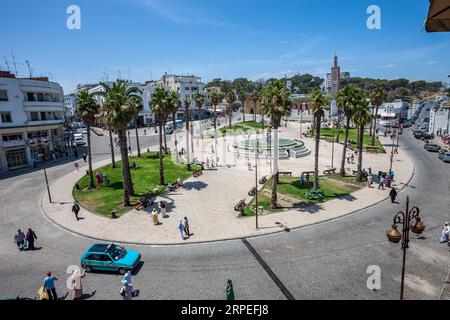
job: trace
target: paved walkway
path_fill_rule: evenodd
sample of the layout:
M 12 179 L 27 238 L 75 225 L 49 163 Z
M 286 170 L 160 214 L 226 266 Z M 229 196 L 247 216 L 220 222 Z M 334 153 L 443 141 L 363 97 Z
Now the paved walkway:
M 94 214 L 82 209 L 79 215 L 83 220 L 77 221 L 71 211 L 73 201 L 72 190 L 73 184 L 82 177 L 85 168 L 80 168 L 80 172 L 73 172 L 56 181 L 51 187 L 54 203 L 50 204 L 46 192 L 42 199 L 42 209 L 47 217 L 60 226 L 75 233 L 97 239 L 125 243 L 148 244 L 174 244 L 213 241 L 262 235 L 319 223 L 352 213 L 376 204 L 388 197 L 389 190 L 383 190 L 364 188 L 348 196 L 332 200 L 322 204 L 259 217 L 259 230 L 255 230 L 255 218 L 239 218 L 233 208 L 238 201 L 247 197 L 247 193 L 254 184 L 255 178 L 254 171 L 249 172 L 245 166 L 230 167 L 226 166 L 207 171 L 199 178 L 192 178 L 185 183 L 185 188 L 163 195 L 156 200 L 166 200 L 169 218 L 165 219 L 160 218 L 162 225 L 154 226 L 148 213 L 134 210 L 114 220 Z M 286 160 L 280 160 L 279 171 L 293 171 L 296 176 L 301 172 L 312 170 L 314 162 L 314 142 L 311 138 L 302 139 L 313 153 L 305 158 Z M 395 155 L 394 170 L 396 177 L 396 187 L 402 189 L 412 178 L 414 165 L 401 148 L 399 154 Z M 372 167 L 373 173 L 389 170 L 390 154 L 364 154 L 364 168 Z M 331 144 L 323 141 L 320 146 L 320 172 L 331 166 Z M 192 236 L 187 240 L 182 240 L 177 228 L 178 220 L 186 215 L 189 219 Z M 281 128 L 280 138 L 298 138 L 299 132 L 298 124 L 290 124 L 288 128 Z M 336 144 L 334 166 L 339 167 L 343 146 Z M 108 164 L 107 160 L 95 164 L 94 169 Z M 383 143 L 389 146 L 389 138 L 381 137 Z M 348 166 L 348 170 L 356 170 L 356 163 Z M 268 173 L 268 167 L 262 167 L 263 174 Z

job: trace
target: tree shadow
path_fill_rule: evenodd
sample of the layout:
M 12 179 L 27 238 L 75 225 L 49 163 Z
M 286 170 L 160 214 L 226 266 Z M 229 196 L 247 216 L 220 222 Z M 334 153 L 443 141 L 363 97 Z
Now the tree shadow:
M 184 184 L 183 188 L 187 190 L 195 190 L 199 191 L 205 189 L 208 185 L 203 182 L 199 181 L 194 181 L 196 182 L 188 182 L 184 183 Z
M 304 212 L 312 214 L 318 213 L 323 207 L 322 205 L 310 202 L 300 202 L 302 203 L 294 204 L 294 207 L 297 211 Z
M 356 198 L 352 195 L 351 194 L 347 194 L 347 195 L 340 196 L 335 199 L 350 201 L 355 201 L 358 199 Z

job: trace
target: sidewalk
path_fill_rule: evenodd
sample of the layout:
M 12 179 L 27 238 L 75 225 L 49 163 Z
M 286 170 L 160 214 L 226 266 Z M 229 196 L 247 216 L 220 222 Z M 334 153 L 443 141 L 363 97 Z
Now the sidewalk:
M 169 218 L 165 219 L 160 218 L 161 226 L 154 226 L 147 212 L 134 210 L 114 220 L 88 212 L 82 208 L 79 215 L 83 220 L 77 221 L 71 211 L 73 201 L 72 187 L 82 176 L 85 171 L 81 167 L 79 173 L 73 172 L 61 178 L 52 185 L 53 199 L 56 203 L 49 204 L 46 192 L 42 198 L 42 210 L 48 218 L 58 225 L 77 234 L 105 241 L 140 244 L 153 244 L 158 245 L 203 242 L 248 237 L 283 231 L 287 228 L 292 229 L 330 220 L 353 213 L 376 204 L 388 198 L 389 190 L 383 190 L 364 188 L 348 196 L 336 199 L 317 205 L 259 217 L 259 230 L 255 230 L 255 218 L 237 218 L 238 213 L 233 210 L 234 206 L 239 200 L 247 198 L 247 193 L 254 185 L 255 177 L 253 172 L 231 167 L 221 167 L 215 170 L 207 171 L 198 178 L 192 178 L 185 183 L 185 188 L 158 197 L 157 201 L 162 200 L 166 201 Z M 414 165 L 401 148 L 395 157 L 394 170 L 396 177 L 396 188 L 401 189 L 411 180 L 414 170 Z M 308 138 L 303 139 L 313 152 L 309 157 L 280 161 L 279 171 L 293 171 L 295 176 L 303 170 L 312 170 L 314 161 L 314 141 Z M 380 170 L 388 172 L 390 154 L 373 155 L 364 153 L 364 167 L 372 167 L 375 174 Z M 320 172 L 330 167 L 331 144 L 321 141 L 320 152 Z M 190 239 L 182 241 L 177 228 L 178 220 L 186 216 L 189 218 L 191 231 L 193 235 Z M 282 129 L 282 136 L 294 138 L 298 135 L 298 127 L 291 125 Z M 339 167 L 343 147 L 335 144 L 335 167 Z M 95 169 L 107 164 L 108 160 L 94 164 Z M 389 145 L 389 138 L 381 137 L 382 143 Z M 350 171 L 356 169 L 356 163 L 348 166 Z

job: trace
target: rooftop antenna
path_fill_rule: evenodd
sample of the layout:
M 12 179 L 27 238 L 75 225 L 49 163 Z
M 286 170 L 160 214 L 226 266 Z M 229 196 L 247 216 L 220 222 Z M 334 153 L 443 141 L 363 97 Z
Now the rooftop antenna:
M 15 73 L 17 77 L 19 77 L 18 75 L 16 62 L 15 59 L 14 52 L 11 50 L 13 62 L 15 69 Z
M 6 66 L 7 66 L 8 72 L 11 72 L 11 70 L 7 59 L 5 55 L 4 57 Z
M 29 77 L 32 78 L 33 77 L 32 74 L 32 70 L 30 64 L 28 60 L 25 61 L 28 67 L 29 73 Z

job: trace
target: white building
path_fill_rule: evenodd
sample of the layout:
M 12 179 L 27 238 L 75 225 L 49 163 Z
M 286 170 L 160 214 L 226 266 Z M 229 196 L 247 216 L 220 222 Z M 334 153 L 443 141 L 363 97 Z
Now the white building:
M 75 94 L 69 94 L 71 95 L 66 95 L 64 96 L 65 114 L 67 118 L 74 117 L 76 114 L 76 108 L 77 110 L 76 102 L 76 98 Z
M 444 136 L 450 133 L 450 102 L 443 102 L 430 110 L 430 120 L 429 133 L 438 136 Z
M 402 121 L 407 120 L 409 104 L 410 103 L 403 101 L 398 100 L 392 103 L 384 103 L 380 108 L 378 114 L 380 118 L 380 122 L 379 122 L 381 126 L 395 126 L 399 125 L 399 120 Z
M 51 159 L 53 155 L 62 155 L 64 151 L 64 119 L 63 88 L 57 83 L 51 82 L 46 78 L 17 78 L 9 72 L 0 70 L 0 173 L 14 169 L 31 166 L 35 163 Z

